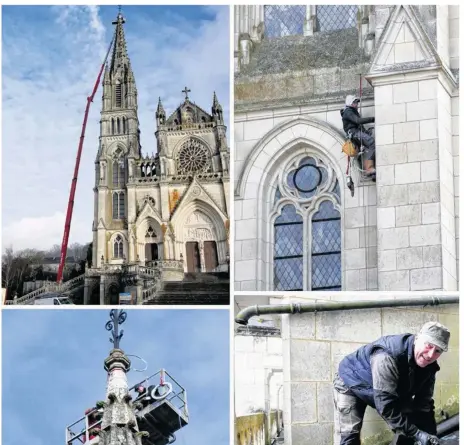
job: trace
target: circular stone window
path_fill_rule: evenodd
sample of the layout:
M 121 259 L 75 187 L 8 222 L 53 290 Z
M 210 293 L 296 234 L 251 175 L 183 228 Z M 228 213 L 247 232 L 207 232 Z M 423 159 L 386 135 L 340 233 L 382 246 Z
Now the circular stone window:
M 179 152 L 178 159 L 178 173 L 183 174 L 188 174 L 204 172 L 207 168 L 209 164 L 209 160 L 208 151 L 206 147 L 198 141 L 194 140 L 189 140 L 183 144 Z
M 320 170 L 317 166 L 310 164 L 306 164 L 301 166 L 294 172 L 293 177 L 293 183 L 297 190 L 303 193 L 309 193 L 315 190 L 321 183 L 322 179 L 322 175 Z

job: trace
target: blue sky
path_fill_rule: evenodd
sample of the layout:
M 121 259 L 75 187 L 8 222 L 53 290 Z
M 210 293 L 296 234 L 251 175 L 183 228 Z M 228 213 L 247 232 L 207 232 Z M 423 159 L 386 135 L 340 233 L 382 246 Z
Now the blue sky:
M 103 363 L 110 350 L 109 334 L 104 327 L 109 318 L 109 310 L 4 310 L 2 316 L 2 386 L 3 390 L 2 411 L 3 445 L 23 445 L 28 443 L 36 445 L 64 444 L 65 428 L 82 416 L 84 411 L 98 400 L 104 400 L 106 379 Z M 229 310 L 142 310 L 129 310 L 120 347 L 127 353 L 140 356 L 147 361 L 149 376 L 163 367 L 188 391 L 190 423 L 177 434 L 176 444 L 229 445 Z M 130 371 L 127 376 L 131 386 L 147 377 L 146 373 Z M 143 369 L 143 363 L 132 357 L 133 368 Z
M 61 243 L 69 192 L 86 101 L 92 89 L 115 27 L 111 23 L 117 15 L 117 6 L 3 6 L 2 11 L 3 134 L 2 139 L 3 248 L 13 244 L 13 249 L 32 248 L 46 249 Z M 122 12 L 126 19 L 125 30 L 128 51 L 137 84 L 142 153 L 156 153 L 155 135 L 155 110 L 160 95 L 168 116 L 185 97 L 181 91 L 187 85 L 191 90 L 190 99 L 209 112 L 214 89 L 222 105 L 227 123 L 229 118 L 229 6 L 122 6 Z M 81 162 L 70 237 L 70 242 L 90 243 L 92 236 L 94 163 L 98 145 L 101 93 L 100 85 L 90 112 Z

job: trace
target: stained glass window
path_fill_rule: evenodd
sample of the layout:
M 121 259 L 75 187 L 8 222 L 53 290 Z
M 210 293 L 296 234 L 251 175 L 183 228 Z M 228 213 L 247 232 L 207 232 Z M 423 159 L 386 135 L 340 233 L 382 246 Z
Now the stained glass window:
M 357 26 L 357 18 L 358 6 L 348 5 L 322 5 L 320 6 L 316 6 L 316 17 L 317 23 L 316 27 L 317 31 L 322 32 L 338 30 L 350 28 Z
M 274 264 L 274 282 L 276 290 L 303 290 L 303 220 L 301 216 L 297 214 L 294 206 L 290 205 L 283 206 L 281 215 L 277 218 L 274 224 L 275 235 Z
M 266 5 L 264 8 L 265 33 L 268 38 L 273 38 L 294 35 L 303 35 L 303 27 L 305 18 L 306 6 L 284 5 Z
M 340 203 L 340 186 L 334 174 L 321 159 L 304 155 L 298 162 L 290 164 L 291 166 L 281 174 L 274 197 L 274 208 L 279 212 L 273 223 L 274 231 L 274 290 L 287 291 L 316 290 L 341 290 L 341 220 L 339 211 L 334 202 Z M 322 194 L 328 199 L 319 198 Z M 328 198 L 333 195 L 334 201 Z M 309 235 L 306 240 L 305 233 Z M 287 203 L 291 199 L 292 204 Z
M 117 235 L 113 245 L 113 254 L 114 258 L 123 258 L 123 240 L 121 236 L 122 235 Z
M 311 254 L 312 290 L 341 290 L 341 242 L 340 215 L 331 201 L 323 201 L 320 206 L 319 211 L 313 215 L 311 226 L 312 239 L 311 246 Z

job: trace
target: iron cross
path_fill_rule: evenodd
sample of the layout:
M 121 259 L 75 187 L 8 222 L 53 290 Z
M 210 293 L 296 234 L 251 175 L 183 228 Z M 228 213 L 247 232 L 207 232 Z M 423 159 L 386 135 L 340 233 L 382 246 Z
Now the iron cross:
M 186 87 L 185 86 L 184 90 L 181 91 L 185 94 L 185 97 L 186 95 L 185 100 L 188 100 L 188 93 L 192 91 Z

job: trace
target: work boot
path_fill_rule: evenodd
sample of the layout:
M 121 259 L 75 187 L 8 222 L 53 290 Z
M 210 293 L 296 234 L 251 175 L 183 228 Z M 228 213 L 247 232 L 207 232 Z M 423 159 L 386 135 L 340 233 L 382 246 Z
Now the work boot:
M 375 174 L 376 172 L 375 168 L 374 167 L 374 161 L 372 160 L 364 160 L 364 172 L 366 176 L 371 176 Z

